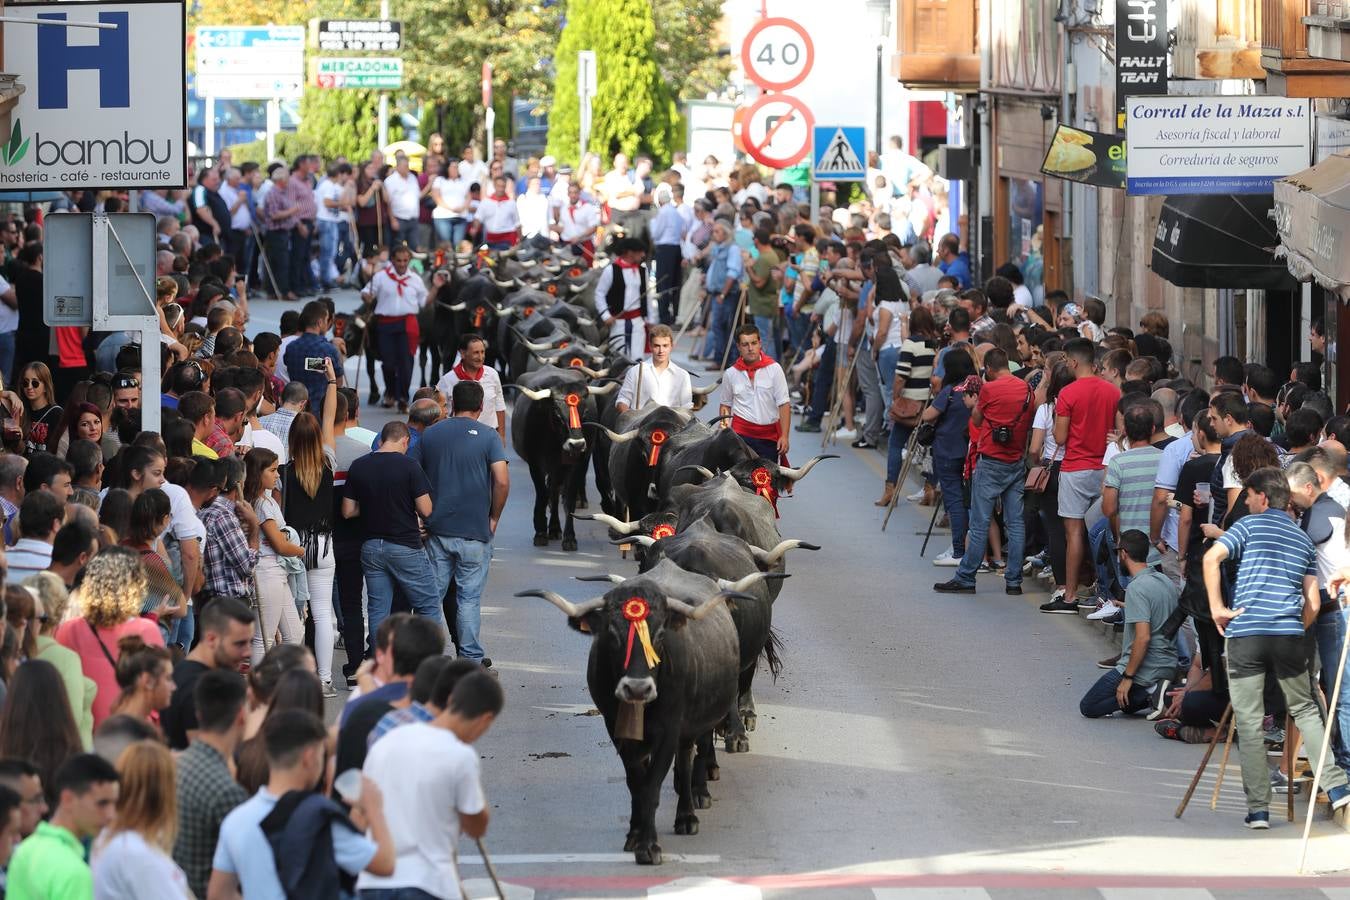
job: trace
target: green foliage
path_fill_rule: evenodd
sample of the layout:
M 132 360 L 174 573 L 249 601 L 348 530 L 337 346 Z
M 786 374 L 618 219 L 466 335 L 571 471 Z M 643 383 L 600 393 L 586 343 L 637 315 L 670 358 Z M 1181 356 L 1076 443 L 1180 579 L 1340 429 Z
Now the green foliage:
M 275 138 L 276 158 L 292 161 L 298 156 L 310 153 L 322 153 L 321 149 L 299 134 L 291 132 L 279 132 Z M 260 140 L 230 146 L 225 149 L 231 150 L 233 163 L 237 165 L 244 162 L 255 162 L 264 167 L 272 161 L 266 157 L 265 141 Z
M 702 99 L 710 92 L 719 92 L 725 87 L 732 68 L 730 55 L 718 46 L 720 24 L 722 17 L 722 0 L 652 0 L 655 29 L 654 51 L 660 72 L 672 95 L 678 101 Z
M 353 161 L 365 159 L 377 145 L 378 129 L 378 92 L 367 90 L 326 90 L 307 88 L 301 102 L 299 136 L 313 146 L 326 160 L 342 155 Z M 391 143 L 402 139 L 402 129 L 397 119 L 391 114 L 389 126 L 389 139 Z
M 592 102 L 592 124 L 589 148 L 606 158 L 619 151 L 632 155 L 640 151 L 650 152 L 657 160 L 667 160 L 680 142 L 679 118 L 673 97 L 661 75 L 655 56 L 655 28 L 651 4 L 645 0 L 574 0 L 568 4 L 568 19 L 555 54 L 554 100 L 550 110 L 549 152 L 563 159 L 575 159 L 579 149 L 579 105 L 576 93 L 578 51 L 594 49 L 597 59 L 597 95 Z

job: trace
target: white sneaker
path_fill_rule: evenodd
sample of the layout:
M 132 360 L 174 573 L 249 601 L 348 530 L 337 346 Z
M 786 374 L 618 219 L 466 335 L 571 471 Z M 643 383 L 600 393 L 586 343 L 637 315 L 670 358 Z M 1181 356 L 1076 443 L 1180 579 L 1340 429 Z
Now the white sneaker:
M 1095 621 L 1106 619 L 1115 615 L 1121 608 L 1112 600 L 1107 600 L 1094 612 L 1090 613 L 1087 617 L 1088 620 Z
M 1054 591 L 1049 599 L 1051 603 L 1063 601 L 1066 593 L 1065 589 L 1060 588 Z
M 941 567 L 956 567 L 960 565 L 961 559 L 953 555 L 952 551 L 949 547 L 932 560 L 933 565 Z
M 921 489 L 905 498 L 907 501 L 917 503 L 924 499 L 925 493 L 923 489 Z
M 836 439 L 841 440 L 851 441 L 856 439 L 858 435 L 856 429 L 840 428 L 835 431 L 834 435 Z

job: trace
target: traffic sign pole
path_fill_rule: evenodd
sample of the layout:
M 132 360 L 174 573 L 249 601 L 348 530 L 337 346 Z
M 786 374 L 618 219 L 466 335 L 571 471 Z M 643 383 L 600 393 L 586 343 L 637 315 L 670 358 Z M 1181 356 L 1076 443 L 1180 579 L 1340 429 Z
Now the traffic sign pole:
M 215 152 L 215 103 L 214 96 L 209 95 L 203 98 L 204 119 L 205 123 L 204 154 L 209 157 L 213 157 Z
M 388 119 L 389 115 L 388 96 L 387 92 L 381 91 L 378 101 L 378 118 L 377 141 L 380 149 L 388 145 Z M 385 20 L 390 19 L 390 7 L 389 0 L 381 0 L 379 13 L 380 19 Z

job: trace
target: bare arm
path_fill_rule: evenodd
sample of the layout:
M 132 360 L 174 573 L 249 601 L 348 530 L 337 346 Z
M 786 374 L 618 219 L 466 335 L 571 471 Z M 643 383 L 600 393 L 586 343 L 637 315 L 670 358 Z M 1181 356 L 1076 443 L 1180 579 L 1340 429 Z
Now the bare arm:
M 1055 419 L 1054 430 L 1055 439 L 1057 446 L 1063 447 L 1067 442 L 1069 429 L 1069 417 L 1056 415 Z
M 337 382 L 331 358 L 325 357 L 325 371 L 327 378 L 327 384 L 323 402 L 322 417 L 322 439 L 325 446 L 331 449 L 336 450 L 335 435 L 335 422 L 337 387 Z
M 489 523 L 491 532 L 494 534 L 509 493 L 509 476 L 508 465 L 506 461 L 501 461 L 491 464 L 492 492 Z
M 483 811 L 472 815 L 459 813 L 459 819 L 461 830 L 465 835 L 475 839 L 480 838 L 486 834 L 489 821 L 489 815 L 486 807 Z
M 1156 545 L 1161 539 L 1161 530 L 1168 513 L 1168 503 L 1169 495 L 1173 492 L 1155 486 L 1153 494 L 1152 505 L 1150 509 L 1150 530 L 1149 535 L 1150 543 Z
M 360 514 L 359 505 L 357 501 L 349 497 L 344 497 L 342 503 L 342 514 L 344 518 L 357 518 Z
M 298 557 L 303 556 L 305 551 L 303 547 L 290 541 L 275 520 L 270 519 L 261 523 L 261 529 L 269 544 L 278 555 L 289 557 Z
M 242 900 L 239 883 L 236 874 L 213 869 L 211 873 L 207 891 L 207 900 Z
M 1305 575 L 1303 582 L 1304 605 L 1302 611 L 1302 622 L 1305 630 L 1311 627 L 1316 620 L 1320 611 L 1321 604 L 1317 578 L 1315 575 Z
M 1212 618 L 1216 627 L 1222 636 L 1229 622 L 1241 614 L 1242 609 L 1229 609 L 1223 603 L 1220 585 L 1221 581 L 1220 564 L 1230 556 L 1225 545 L 1216 542 L 1206 552 L 1203 558 L 1203 574 Z
M 415 508 L 419 516 L 424 519 L 429 518 L 433 509 L 433 504 L 432 499 L 429 494 L 424 494 L 414 499 Z
M 1101 509 L 1103 514 L 1109 521 L 1112 534 L 1119 538 L 1119 523 L 1118 519 L 1119 505 L 1119 488 L 1106 486 L 1102 488 L 1101 499 Z

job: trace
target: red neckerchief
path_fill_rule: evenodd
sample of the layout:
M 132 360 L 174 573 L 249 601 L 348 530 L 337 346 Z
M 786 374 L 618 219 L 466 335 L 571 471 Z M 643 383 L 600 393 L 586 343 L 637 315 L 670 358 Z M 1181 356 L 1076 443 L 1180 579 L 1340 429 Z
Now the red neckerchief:
M 399 298 L 403 296 L 404 288 L 411 280 L 411 273 L 399 276 L 393 266 L 388 266 L 384 272 L 396 285 Z
M 457 364 L 453 367 L 453 371 L 459 380 L 480 381 L 483 376 L 485 367 L 480 367 L 476 375 L 468 373 L 462 362 Z
M 738 359 L 733 367 L 747 374 L 753 385 L 755 372 L 768 366 L 774 363 L 774 360 L 765 354 L 762 354 L 757 362 L 748 365 L 743 358 Z
M 508 195 L 504 194 L 495 194 L 491 196 L 491 199 L 499 203 L 507 202 L 509 199 Z
M 617 258 L 615 263 L 620 269 L 637 270 L 641 267 L 639 264 L 630 262 L 622 258 Z

